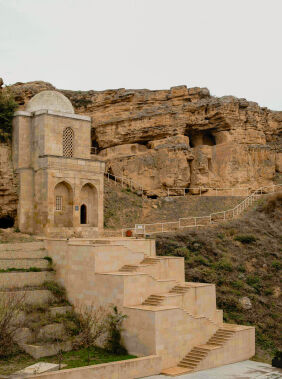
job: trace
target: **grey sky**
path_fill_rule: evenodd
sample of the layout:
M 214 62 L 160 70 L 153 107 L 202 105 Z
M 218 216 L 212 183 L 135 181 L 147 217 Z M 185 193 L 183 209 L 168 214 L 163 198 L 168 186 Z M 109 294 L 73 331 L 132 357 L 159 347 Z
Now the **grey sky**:
M 197 86 L 208 87 L 214 96 L 232 95 L 248 98 L 272 109 L 282 110 L 282 47 L 282 0 L 0 0 L 0 73 L 6 84 L 22 81 L 42 80 L 50 82 L 58 88 L 78 90 L 118 88 L 138 88 L 161 89 L 183 84 L 189 87 Z

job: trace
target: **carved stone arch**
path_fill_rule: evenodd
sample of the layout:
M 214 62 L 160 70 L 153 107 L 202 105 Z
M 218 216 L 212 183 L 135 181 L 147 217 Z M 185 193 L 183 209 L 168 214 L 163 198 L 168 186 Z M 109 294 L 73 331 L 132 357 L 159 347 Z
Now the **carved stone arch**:
M 65 181 L 62 181 L 55 185 L 54 192 L 54 226 L 73 227 L 73 191 L 71 185 Z
M 86 225 L 97 227 L 98 225 L 98 192 L 95 186 L 91 183 L 87 183 L 82 186 L 80 193 L 80 216 L 81 224 L 88 224 Z

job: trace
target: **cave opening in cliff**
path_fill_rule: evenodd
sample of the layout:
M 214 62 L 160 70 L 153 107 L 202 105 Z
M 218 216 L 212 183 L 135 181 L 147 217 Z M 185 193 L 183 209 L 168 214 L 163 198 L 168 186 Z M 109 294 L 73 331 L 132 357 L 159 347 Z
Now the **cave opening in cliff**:
M 215 138 L 212 133 L 208 132 L 204 132 L 203 137 L 203 145 L 206 145 L 211 146 L 216 145 L 216 141 Z
M 0 229 L 5 229 L 10 228 L 14 226 L 14 218 L 10 216 L 6 215 L 8 216 L 0 217 Z
M 159 197 L 156 195 L 147 195 L 147 198 L 153 199 L 157 199 Z
M 206 131 L 202 132 L 197 132 L 199 133 L 193 132 L 189 132 L 185 134 L 189 137 L 189 146 L 192 148 L 199 146 L 205 145 L 212 146 L 216 145 L 216 141 L 215 137 L 211 131 Z

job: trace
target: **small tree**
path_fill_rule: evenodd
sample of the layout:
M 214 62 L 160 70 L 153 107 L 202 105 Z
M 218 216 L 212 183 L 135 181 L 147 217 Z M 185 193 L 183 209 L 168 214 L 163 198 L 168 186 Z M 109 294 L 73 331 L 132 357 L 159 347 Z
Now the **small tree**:
M 18 317 L 23 308 L 25 299 L 25 294 L 17 296 L 7 293 L 7 296 L 3 296 L 0 300 L 0 356 L 4 357 L 10 355 L 15 349 L 15 345 L 14 338 L 17 332 L 22 326 L 23 322 L 20 321 Z
M 13 95 L 6 89 L 4 90 L 0 90 L 0 142 L 8 142 L 11 140 L 12 134 L 12 121 L 15 110 L 17 108 L 17 104 L 14 99 Z
M 107 309 L 101 306 L 96 308 L 92 305 L 86 306 L 78 308 L 78 316 L 80 327 L 80 331 L 79 336 L 75 337 L 74 346 L 77 347 L 83 347 L 87 349 L 88 355 L 88 365 L 90 362 L 90 353 L 91 347 L 95 347 L 97 340 L 107 332 L 108 323 L 108 319 L 107 317 L 108 313 Z
M 109 351 L 115 354 L 127 354 L 127 350 L 126 349 L 123 345 L 121 341 L 121 334 L 123 321 L 127 318 L 127 315 L 125 315 L 121 312 L 118 310 L 117 306 L 113 306 L 112 308 L 112 312 L 108 315 L 108 336 L 106 346 L 108 351 Z

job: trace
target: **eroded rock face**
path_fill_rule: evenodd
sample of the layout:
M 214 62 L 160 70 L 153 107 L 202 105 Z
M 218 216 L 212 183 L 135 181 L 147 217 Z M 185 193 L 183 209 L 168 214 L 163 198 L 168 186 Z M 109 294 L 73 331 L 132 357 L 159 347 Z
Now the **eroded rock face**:
M 274 112 L 266 108 L 262 108 L 256 103 L 230 96 L 218 98 L 211 96 L 207 88 L 188 88 L 183 85 L 166 90 L 151 91 L 147 90 L 131 90 L 123 89 L 100 91 L 74 91 L 58 90 L 70 99 L 77 113 L 92 116 L 92 132 L 93 146 L 97 148 L 101 157 L 106 160 L 108 169 L 115 175 L 124 176 L 141 184 L 149 195 L 166 195 L 168 187 L 194 187 L 211 188 L 221 187 L 230 188 L 247 187 L 251 189 L 272 184 L 276 174 L 281 171 L 281 150 L 282 112 Z M 17 83 L 10 87 L 21 107 L 34 95 L 43 90 L 55 89 L 51 84 L 43 82 L 32 82 L 30 83 Z
M 12 218 L 16 218 L 16 212 L 18 199 L 17 192 L 17 182 L 16 177 L 13 171 L 11 155 L 12 154 L 10 146 L 2 144 L 0 144 L 0 223 L 1 227 L 5 226 L 5 220 L 7 216 Z

